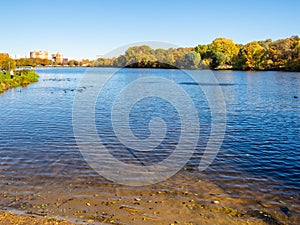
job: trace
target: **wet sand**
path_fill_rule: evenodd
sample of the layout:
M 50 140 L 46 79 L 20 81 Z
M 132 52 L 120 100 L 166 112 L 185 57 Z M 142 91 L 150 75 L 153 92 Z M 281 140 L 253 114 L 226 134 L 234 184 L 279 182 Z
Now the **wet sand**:
M 39 218 L 35 216 L 23 215 L 15 214 L 7 212 L 0 212 L 0 224 L 7 225 L 17 225 L 15 224 L 22 225 L 32 225 L 30 224 L 39 225 L 72 225 L 72 223 L 65 221 L 56 220 L 51 218 Z
M 50 184 L 42 186 L 28 186 L 8 185 L 7 192 L 1 192 L 1 209 L 8 211 L 14 209 L 21 210 L 26 217 L 2 213 L 1 224 L 9 224 L 10 219 L 17 221 L 27 221 L 22 224 L 57 224 L 56 222 L 44 218 L 56 218 L 78 224 L 200 224 L 299 224 L 299 216 L 297 210 L 298 205 L 293 205 L 288 202 L 278 201 L 278 209 L 274 210 L 274 207 L 269 207 L 264 201 L 263 196 L 259 197 L 240 198 L 230 195 L 209 180 L 191 180 L 193 176 L 183 175 L 177 175 L 170 180 L 163 183 L 146 187 L 135 188 L 100 182 L 96 180 L 83 180 L 75 182 L 76 178 L 70 181 L 61 181 L 60 185 L 55 187 Z M 59 222 L 58 224 L 72 224 L 65 222 Z M 285 213 L 284 207 L 290 211 Z M 36 217 L 37 223 L 32 217 Z

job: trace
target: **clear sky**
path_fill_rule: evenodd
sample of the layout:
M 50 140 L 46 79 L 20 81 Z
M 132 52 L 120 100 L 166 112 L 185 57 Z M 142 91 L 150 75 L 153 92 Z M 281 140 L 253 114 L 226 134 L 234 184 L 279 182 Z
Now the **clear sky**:
M 237 43 L 244 43 L 254 40 L 261 40 L 270 38 L 274 40 L 300 34 L 300 0 L 294 0 L 181 0 L 92 0 L 0 0 L 0 52 L 6 52 L 12 54 L 29 55 L 30 50 L 46 50 L 52 53 L 59 51 L 69 58 L 88 58 L 93 59 L 98 55 L 104 54 L 118 47 L 135 42 L 148 41 L 162 41 L 185 47 L 195 46 L 200 43 L 209 43 L 217 37 L 225 37 L 230 38 Z

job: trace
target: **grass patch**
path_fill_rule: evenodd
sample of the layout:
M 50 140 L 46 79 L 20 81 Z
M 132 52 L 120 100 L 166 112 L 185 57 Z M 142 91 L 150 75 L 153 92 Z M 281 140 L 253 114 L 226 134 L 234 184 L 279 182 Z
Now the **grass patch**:
M 0 93 L 1 93 L 11 88 L 15 88 L 20 86 L 25 87 L 30 84 L 34 82 L 37 82 L 39 77 L 36 73 L 35 71 L 29 70 L 31 71 L 24 70 L 22 71 L 16 71 L 12 79 L 9 73 L 6 74 L 1 72 L 0 73 Z

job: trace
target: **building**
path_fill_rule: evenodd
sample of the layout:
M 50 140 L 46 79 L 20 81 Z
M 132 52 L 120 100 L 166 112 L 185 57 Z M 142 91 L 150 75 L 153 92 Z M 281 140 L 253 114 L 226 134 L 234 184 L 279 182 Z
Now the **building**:
M 57 53 L 49 55 L 50 54 L 46 51 L 31 51 L 30 54 L 30 58 L 33 59 L 51 59 L 53 63 L 60 64 L 66 64 L 68 63 L 68 59 L 67 58 L 63 58 L 63 54 L 59 53 Z
M 31 52 L 30 53 L 30 58 L 35 59 L 49 59 L 49 55 L 47 51 L 33 51 Z
M 55 53 L 57 54 L 52 54 L 52 61 L 56 63 L 60 63 L 59 64 L 63 63 L 63 54 L 59 53 Z
M 68 58 L 63 58 L 63 62 L 61 63 L 65 64 L 68 64 Z

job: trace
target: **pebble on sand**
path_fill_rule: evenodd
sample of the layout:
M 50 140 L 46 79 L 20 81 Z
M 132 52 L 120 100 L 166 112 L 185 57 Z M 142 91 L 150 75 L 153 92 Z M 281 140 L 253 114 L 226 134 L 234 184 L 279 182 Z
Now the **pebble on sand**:
M 215 200 L 210 202 L 213 204 L 217 204 L 221 203 L 217 200 Z

